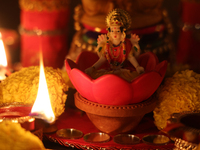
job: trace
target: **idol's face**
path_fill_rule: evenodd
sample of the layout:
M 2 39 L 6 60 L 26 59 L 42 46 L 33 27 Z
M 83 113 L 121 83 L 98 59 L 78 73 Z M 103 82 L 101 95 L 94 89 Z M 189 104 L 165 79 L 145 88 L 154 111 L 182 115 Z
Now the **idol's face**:
M 116 41 L 117 43 L 121 41 L 123 34 L 120 29 L 120 26 L 111 26 L 110 29 L 110 36 L 112 40 L 112 41 Z

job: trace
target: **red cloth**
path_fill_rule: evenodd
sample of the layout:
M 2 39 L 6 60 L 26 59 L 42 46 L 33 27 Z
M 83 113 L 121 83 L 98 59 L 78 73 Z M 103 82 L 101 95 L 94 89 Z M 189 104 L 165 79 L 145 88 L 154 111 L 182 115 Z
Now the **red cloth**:
M 69 10 L 51 11 L 32 11 L 28 11 L 22 10 L 20 14 L 21 24 L 24 27 L 29 30 L 39 28 L 37 29 L 46 30 L 51 30 L 62 29 L 66 28 L 68 21 L 69 14 Z
M 191 65 L 192 69 L 199 71 L 200 71 L 200 35 L 197 29 L 195 29 L 195 25 L 200 24 L 200 4 L 195 2 L 192 2 L 182 1 L 181 5 L 182 11 L 181 17 L 182 21 L 185 25 L 191 25 L 192 27 L 192 29 L 184 30 L 186 31 L 181 30 L 180 33 L 178 42 L 177 61 L 179 63 L 186 63 L 190 65 Z
M 61 68 L 64 64 L 65 57 L 67 53 L 67 45 L 66 43 L 67 39 L 66 35 L 45 36 L 38 37 L 37 35 L 33 36 L 35 35 L 30 36 L 25 34 L 23 35 L 21 35 L 21 59 L 23 67 L 26 67 L 34 65 L 39 65 L 39 50 L 42 49 L 43 53 L 43 57 L 44 65 L 47 66 L 55 68 Z
M 48 11 L 29 11 L 21 10 L 21 14 L 20 16 L 21 21 L 21 25 L 26 31 L 21 34 L 21 57 L 22 67 L 26 67 L 39 64 L 39 52 L 41 48 L 43 52 L 44 65 L 46 66 L 50 66 L 54 68 L 59 68 L 63 67 L 64 63 L 65 57 L 67 54 L 67 28 L 69 17 L 69 11 L 67 8 L 66 10 Z M 44 33 L 47 32 L 47 34 L 43 35 L 42 34 L 39 38 L 34 31 L 36 29 L 40 30 Z M 31 32 L 35 34 L 30 34 Z
M 200 23 L 200 3 L 196 2 L 192 2 L 182 1 L 181 5 L 182 13 L 181 18 L 184 23 L 195 24 Z
M 113 141 L 113 136 L 111 136 L 111 140 L 109 142 L 103 143 L 88 143 L 83 140 L 83 137 L 79 139 L 73 139 L 75 140 L 61 138 L 56 135 L 56 133 L 52 134 L 45 134 L 44 137 L 50 140 L 55 142 L 55 141 L 62 145 L 69 147 L 69 144 L 76 147 L 77 148 L 81 149 L 85 149 L 83 146 L 89 147 L 95 150 L 102 148 L 110 149 L 114 150 L 115 149 L 149 149 L 172 149 L 175 145 L 171 142 L 166 145 L 150 145 L 144 144 L 141 140 L 139 144 L 133 145 L 122 145 L 118 144 Z M 95 132 L 99 132 L 99 131 L 92 123 L 88 118 L 86 114 L 81 114 L 81 112 L 74 109 L 67 109 L 58 119 L 56 122 L 56 125 L 58 129 L 68 128 L 72 128 L 77 129 L 83 132 L 84 135 L 88 133 Z M 143 118 L 143 119 L 136 129 L 131 133 L 129 134 L 133 134 L 137 136 L 141 139 L 142 139 L 143 136 L 150 134 L 161 134 L 155 126 L 152 118 L 147 116 Z

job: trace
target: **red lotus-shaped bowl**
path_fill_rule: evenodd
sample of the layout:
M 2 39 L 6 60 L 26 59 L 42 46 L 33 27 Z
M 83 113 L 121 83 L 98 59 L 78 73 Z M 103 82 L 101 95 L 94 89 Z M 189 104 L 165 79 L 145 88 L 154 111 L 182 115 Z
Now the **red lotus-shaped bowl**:
M 124 105 L 142 102 L 144 100 L 148 99 L 157 89 L 161 83 L 163 79 L 166 72 L 167 66 L 167 61 L 162 61 L 160 64 L 155 54 L 148 52 L 140 55 L 138 59 L 139 64 L 145 68 L 145 73 L 144 73 L 137 77 L 131 82 L 129 82 L 116 75 L 112 74 L 107 74 L 100 77 L 96 79 L 93 79 L 88 75 L 84 72 L 85 69 L 92 66 L 99 58 L 96 54 L 92 52 L 84 51 L 78 56 L 76 63 L 69 59 L 65 59 L 65 64 L 66 70 L 71 81 L 74 86 L 79 93 L 85 98 L 91 101 L 96 102 L 101 104 L 112 105 Z

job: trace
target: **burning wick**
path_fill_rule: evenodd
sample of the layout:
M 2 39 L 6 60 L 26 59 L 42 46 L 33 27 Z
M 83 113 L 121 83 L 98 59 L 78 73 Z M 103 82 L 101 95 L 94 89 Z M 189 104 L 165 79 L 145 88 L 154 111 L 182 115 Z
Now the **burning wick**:
M 31 113 L 28 115 L 34 118 L 39 119 L 40 119 L 47 123 L 53 122 L 54 121 L 54 117 L 52 117 L 48 118 L 45 114 L 46 113 L 40 112 L 41 113 L 34 112 L 32 113 Z

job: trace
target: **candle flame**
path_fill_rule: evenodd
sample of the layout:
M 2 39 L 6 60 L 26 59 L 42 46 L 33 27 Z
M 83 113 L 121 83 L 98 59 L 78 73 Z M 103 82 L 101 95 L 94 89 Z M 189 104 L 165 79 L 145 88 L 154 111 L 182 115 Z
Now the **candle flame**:
M 4 44 L 3 42 L 1 32 L 0 34 L 0 65 L 4 66 L 2 67 L 7 67 L 7 61 L 5 49 Z
M 36 116 L 41 119 L 45 120 L 46 121 L 49 123 L 53 122 L 55 120 L 55 116 L 52 109 L 50 99 L 47 85 L 44 70 L 44 66 L 43 62 L 42 51 L 40 54 L 40 70 L 39 85 L 38 90 L 37 97 L 31 111 L 31 114 L 37 114 Z

